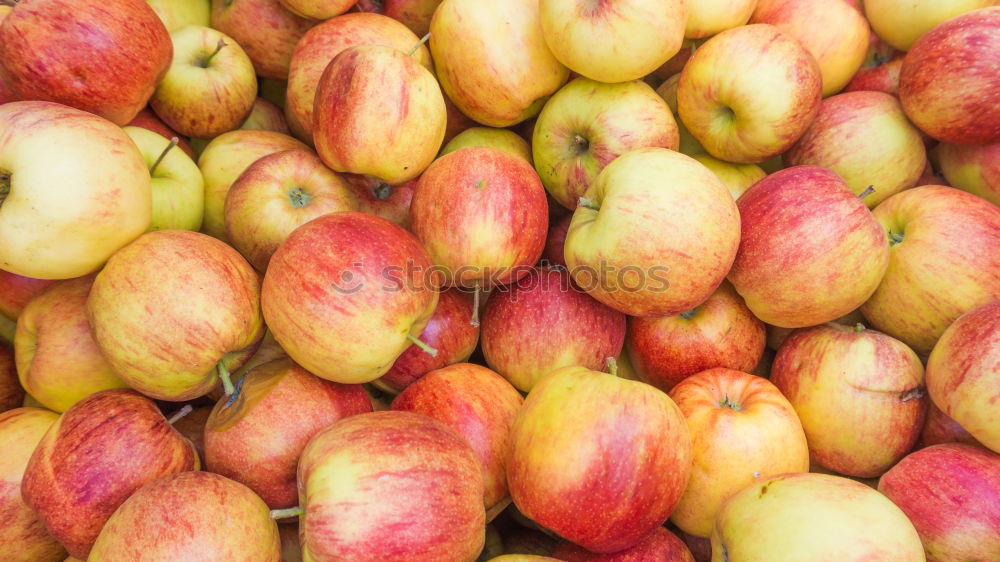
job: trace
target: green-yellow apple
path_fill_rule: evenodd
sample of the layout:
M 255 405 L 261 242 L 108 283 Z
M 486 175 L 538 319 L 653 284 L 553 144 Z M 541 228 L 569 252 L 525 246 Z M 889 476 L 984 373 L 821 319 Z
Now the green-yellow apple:
M 20 381 L 25 390 L 48 408 L 57 412 L 63 412 L 83 398 L 101 390 L 126 387 L 125 383 L 115 374 L 93 339 L 87 315 L 86 303 L 93 281 L 93 275 L 56 283 L 30 301 L 18 319 L 14 343 L 15 357 Z
M 205 148 L 198 161 L 204 180 L 205 190 L 202 232 L 224 241 L 226 236 L 224 211 L 226 196 L 233 182 L 255 161 L 267 155 L 287 150 L 300 149 L 309 150 L 305 144 L 287 135 L 271 131 L 237 130 L 216 137 Z
M 410 385 L 394 399 L 391 405 L 392 410 L 418 413 L 439 420 L 464 438 L 474 451 L 482 466 L 485 488 L 484 500 L 488 521 L 501 512 L 510 502 L 507 485 L 506 468 L 510 433 L 516 416 L 524 401 L 519 392 L 497 373 L 484 367 L 468 363 L 460 363 L 432 371 Z
M 400 184 L 418 177 L 435 158 L 442 145 L 447 119 L 444 98 L 433 74 L 408 54 L 388 46 L 361 45 L 345 49 L 330 62 L 320 79 L 316 92 L 313 120 L 313 137 L 319 157 L 334 171 L 368 175 L 380 178 L 390 184 Z
M 678 152 L 692 156 L 705 153 L 705 149 L 691 134 L 679 118 L 677 104 L 677 89 L 681 74 L 678 72 L 668 78 L 657 87 L 656 92 L 670 107 L 678 129 L 679 143 Z
M 298 364 L 319 377 L 341 383 L 367 383 L 379 377 L 389 370 L 399 355 L 415 341 L 430 318 L 438 301 L 430 258 L 415 236 L 385 219 L 360 212 L 339 212 L 321 216 L 296 229 L 273 254 L 263 281 L 262 306 L 266 323 L 280 345 Z
M 844 88 L 843 92 L 858 91 L 881 91 L 893 95 L 898 95 L 899 74 L 905 54 L 898 51 L 890 45 L 879 38 L 873 31 L 869 37 L 868 50 L 864 61 L 857 72 Z
M 132 141 L 119 127 L 100 117 L 62 105 L 47 102 L 25 101 L 0 105 L 0 242 L 0 269 L 23 276 L 44 279 L 64 279 L 84 275 L 98 269 L 109 256 L 144 232 L 151 222 L 151 180 L 141 154 Z
M 430 48 L 441 87 L 461 112 L 483 125 L 498 127 L 514 125 L 537 115 L 546 99 L 564 84 L 569 72 L 549 50 L 541 25 L 538 0 L 509 0 L 502 2 L 483 2 L 479 0 L 444 0 L 435 11 L 430 27 Z
M 744 25 L 748 22 L 753 12 L 758 0 L 703 0 L 688 3 L 688 17 L 685 29 L 685 37 L 695 39 L 706 38 L 726 30 Z
M 252 109 L 249 115 L 239 128 L 246 130 L 262 130 L 273 131 L 285 134 L 290 134 L 290 130 L 286 121 L 282 108 L 267 100 L 262 97 L 258 97 L 254 102 Z
M 107 521 L 90 554 L 90 561 L 135 560 L 189 560 L 193 559 L 268 562 L 279 562 L 281 551 L 277 524 L 271 518 L 267 505 L 247 487 L 217 474 L 191 471 L 163 477 L 142 487 L 126 500 Z
M 515 419 L 507 462 L 508 483 L 514 503 L 523 514 L 545 528 L 593 552 L 612 553 L 632 546 L 666 521 L 684 491 L 691 468 L 691 438 L 682 413 L 666 394 L 648 385 L 580 367 L 567 367 L 550 373 L 535 385 Z
M 86 559 L 103 526 L 118 506 L 143 485 L 166 475 L 199 469 L 197 455 L 192 444 L 172 428 L 152 401 L 131 390 L 117 389 L 99 392 L 83 399 L 68 410 L 50 427 L 35 449 L 25 469 L 21 489 L 24 502 L 37 514 L 51 534 L 76 558 Z
M 114 255 L 95 280 L 87 301 L 88 314 L 95 338 L 104 356 L 124 382 L 148 396 L 162 400 L 183 401 L 199 397 L 212 390 L 227 373 L 237 369 L 253 354 L 260 342 L 264 330 L 259 301 L 260 292 L 258 275 L 236 250 L 204 234 L 179 230 L 149 232 Z
M 15 321 L 31 299 L 49 286 L 57 282 L 57 280 L 48 280 L 31 278 L 0 270 L 0 315 Z
M 937 340 L 949 325 L 964 313 L 978 306 L 1000 298 L 1000 208 L 980 198 L 956 189 L 939 186 L 922 186 L 899 193 L 880 204 L 872 213 L 888 235 L 891 257 L 887 273 L 876 291 L 860 310 L 874 327 L 904 342 L 921 356 L 929 354 Z
M 691 154 L 692 157 L 713 172 L 728 189 L 734 200 L 738 200 L 747 189 L 755 183 L 766 177 L 767 173 L 761 168 L 754 164 L 742 164 L 727 162 L 705 153 Z
M 210 0 L 146 0 L 162 21 L 168 32 L 172 32 L 188 25 L 205 26 L 210 26 Z
M 666 392 L 686 378 L 703 370 L 719 367 L 750 372 L 759 361 L 765 346 L 766 336 L 764 324 L 753 315 L 742 299 L 728 282 L 723 282 L 713 294 L 693 309 L 671 316 L 642 318 L 636 317 L 629 319 L 626 343 L 631 360 L 639 379 Z
M 316 90 L 325 68 L 342 51 L 350 47 L 360 45 L 384 45 L 406 52 L 419 43 L 420 38 L 398 21 L 380 14 L 364 13 L 353 13 L 336 17 L 319 24 L 305 33 L 295 47 L 289 66 L 285 110 L 287 121 L 295 136 L 307 143 L 313 143 L 313 110 Z M 422 65 L 432 70 L 430 51 L 421 44 L 411 56 Z
M 301 17 L 314 20 L 326 20 L 344 13 L 348 11 L 354 4 L 356 0 L 280 0 L 282 5 L 291 12 Z
M 1000 142 L 986 145 L 956 145 L 944 143 L 939 144 L 934 150 L 940 170 L 950 185 L 976 195 L 1000 206 Z
M 984 447 L 972 435 L 953 419 L 944 413 L 931 401 L 929 405 L 924 425 L 916 448 L 918 449 L 934 445 L 946 443 L 963 443 L 975 446 Z
M 577 285 L 599 301 L 631 316 L 662 316 L 686 312 L 707 299 L 724 279 L 732 264 L 739 245 L 740 218 L 730 193 L 714 174 L 692 158 L 665 148 L 643 148 L 626 153 L 606 166 L 581 200 L 570 225 L 565 244 L 565 260 Z
M 120 126 L 129 122 L 147 103 L 156 85 L 170 65 L 172 48 L 168 32 L 153 9 L 143 0 L 110 0 L 98 3 L 74 0 L 25 0 L 20 2 L 4 2 L 17 5 L 0 26 L 0 80 L 17 100 L 43 100 L 67 105 L 107 119 Z
M 784 152 L 802 135 L 819 109 L 822 91 L 821 69 L 815 59 L 798 40 L 769 24 L 753 24 L 725 31 L 711 38 L 697 49 L 682 71 L 677 90 L 678 112 L 684 125 L 709 154 L 726 161 L 741 163 L 758 163 Z
M 919 535 L 905 514 L 886 497 L 864 484 L 850 479 L 824 474 L 797 473 L 777 476 L 755 483 L 732 496 L 722 507 L 715 522 L 712 535 L 712 562 L 755 560 L 774 562 L 861 560 L 891 560 L 897 562 L 923 562 L 925 558 Z
M 949 20 L 933 28 L 917 40 L 904 58 L 899 79 L 899 97 L 906 114 L 915 125 L 930 136 L 939 141 L 958 144 L 986 144 L 1000 142 L 1000 106 L 994 98 L 1000 87 L 1000 74 L 996 68 L 996 54 L 1000 49 L 1000 4 L 993 7 L 975 10 Z
M 0 342 L 0 413 L 22 406 L 26 396 L 25 389 L 21 386 L 17 373 L 13 350 L 6 342 Z
M 917 355 L 903 343 L 877 331 L 867 330 L 861 325 L 849 327 L 831 323 L 826 325 L 795 331 L 787 338 L 778 351 L 771 369 L 771 380 L 786 396 L 798 414 L 808 439 L 811 457 L 817 464 L 841 474 L 865 478 L 878 477 L 913 449 L 922 429 L 927 407 L 923 367 Z
M 231 380 L 235 386 L 242 377 L 252 369 L 258 366 L 270 362 L 274 360 L 288 357 L 287 353 L 278 344 L 270 330 L 266 330 L 259 346 L 252 356 L 239 368 L 231 373 Z M 225 388 L 217 388 L 206 395 L 209 400 L 217 401 L 225 395 Z
M 445 277 L 445 281 L 453 285 L 486 287 L 514 282 L 525 274 L 538 261 L 545 243 L 548 223 L 548 207 L 544 187 L 531 165 L 521 157 L 491 147 L 467 147 L 445 155 L 434 162 L 421 177 L 411 204 L 411 227 Z
M 41 520 L 22 500 L 20 490 L 25 468 L 33 452 L 49 428 L 55 423 L 59 416 L 46 410 L 31 408 L 19 408 L 0 413 L 0 437 L 4 444 L 4 453 L 0 460 L 0 512 L 4 513 L 5 520 L 0 530 L 0 555 L 4 560 L 30 562 L 61 562 L 66 556 L 66 551 L 46 530 Z
M 897 99 L 889 94 L 873 91 L 840 93 L 824 100 L 816 117 L 803 135 L 784 155 L 784 161 L 788 166 L 809 165 L 824 167 L 838 174 L 856 195 L 871 189 L 862 199 L 870 209 L 895 193 L 914 186 L 927 164 L 926 152 L 920 132 L 908 121 Z
M 265 156 L 249 166 L 233 184 L 228 192 L 224 211 L 227 239 L 259 272 L 264 272 L 271 257 L 280 244 L 299 226 L 319 216 L 334 212 L 359 210 L 359 202 L 343 177 L 325 167 L 315 154 L 307 150 L 289 150 Z
M 131 122 L 126 126 L 143 128 L 158 134 L 166 139 L 178 138 L 177 146 L 180 148 L 193 159 L 198 158 L 190 143 L 190 139 L 176 132 L 163 122 L 152 110 L 147 107 L 141 110 Z
M 834 172 L 815 166 L 795 166 L 772 174 L 750 187 L 738 201 L 742 225 L 742 239 L 739 251 L 728 278 L 756 316 L 767 323 L 787 328 L 812 326 L 833 320 L 857 308 L 875 292 L 890 263 L 889 247 L 884 230 L 864 204 Z
M 256 72 L 260 77 L 278 80 L 287 80 L 290 62 L 298 41 L 316 22 L 296 15 L 286 9 L 279 0 L 211 0 L 210 26 L 235 39 L 246 52 L 252 62 Z
M 679 145 L 677 126 L 670 108 L 651 86 L 639 80 L 616 84 L 605 84 L 584 78 L 577 78 L 566 85 L 550 98 L 536 120 L 531 144 L 535 166 L 548 192 L 563 206 L 573 210 L 603 168 L 620 155 L 638 148 L 657 147 L 677 150 Z
M 398 225 L 408 229 L 410 225 L 410 206 L 414 191 L 419 181 L 419 177 L 399 185 L 391 185 L 381 179 L 370 176 L 351 174 L 345 174 L 347 182 L 358 202 L 359 210 L 384 218 Z
M 559 560 L 565 562 L 641 562 L 645 560 L 664 562 L 696 562 L 685 543 L 673 533 L 664 527 L 658 527 L 630 548 L 608 555 L 593 553 L 579 546 L 564 540 L 552 553 L 550 560 Z
M 374 12 L 379 13 L 399 21 L 405 25 L 417 35 L 421 37 L 429 32 L 431 20 L 436 9 L 442 0 L 358 0 L 354 6 L 354 10 L 364 12 Z
M 683 413 L 692 436 L 692 472 L 685 491 L 671 517 L 672 522 L 687 533 L 703 537 L 711 536 L 713 523 L 720 506 L 733 494 L 763 478 L 786 473 L 807 472 L 809 468 L 809 451 L 803 427 L 793 407 L 775 386 L 765 379 L 740 371 L 722 368 L 714 368 L 690 376 L 673 388 L 669 394 Z
M 996 5 L 996 0 L 864 0 L 865 15 L 875 33 L 884 41 L 900 51 L 908 51 L 920 37 L 937 25 L 969 11 Z
M 454 136 L 441 150 L 441 156 L 468 146 L 482 146 L 496 148 L 524 158 L 527 162 L 532 163 L 532 149 L 528 142 L 518 134 L 508 129 L 503 129 L 487 127 L 471 127 Z
M 981 443 L 995 452 L 1000 452 L 1000 413 L 996 406 L 1000 396 L 1000 300 L 994 300 L 964 314 L 948 327 L 935 346 L 927 362 L 927 387 L 932 399 L 942 412 L 956 421 Z
M 173 61 L 167 73 L 159 83 L 150 101 L 151 107 L 166 124 L 183 135 L 200 138 L 211 138 L 238 128 L 249 115 L 257 96 L 257 83 L 253 66 L 241 46 L 230 37 L 214 29 L 200 26 L 188 26 L 170 34 L 173 45 Z
M 196 163 L 182 150 L 174 150 L 174 142 L 156 133 L 140 127 L 128 126 L 123 129 L 134 141 L 149 168 L 151 178 L 152 200 L 152 215 L 149 230 L 179 229 L 196 231 L 201 228 L 204 212 L 204 183 L 202 174 Z
M 485 509 L 483 503 L 484 484 L 481 466 L 475 453 L 462 437 L 438 420 L 412 412 L 386 411 L 350 417 L 333 424 L 315 436 L 302 453 L 298 467 L 299 505 L 305 512 L 300 518 L 300 534 L 304 560 L 348 560 L 360 562 L 427 562 L 436 561 L 473 562 L 484 546 Z
M 249 487 L 273 510 L 297 506 L 296 467 L 299 456 L 310 439 L 322 429 L 343 418 L 372 411 L 371 401 L 361 385 L 345 385 L 320 379 L 285 357 L 259 366 L 244 375 L 239 393 L 235 398 L 223 397 L 216 403 L 205 425 L 204 434 L 206 470 L 228 477 Z
M 590 0 L 539 0 L 541 29 L 547 44 L 557 59 L 576 73 L 593 80 L 608 83 L 616 83 L 639 79 L 654 71 L 679 51 L 684 38 L 688 12 L 688 2 L 684 0 L 609 0 L 597 2 Z

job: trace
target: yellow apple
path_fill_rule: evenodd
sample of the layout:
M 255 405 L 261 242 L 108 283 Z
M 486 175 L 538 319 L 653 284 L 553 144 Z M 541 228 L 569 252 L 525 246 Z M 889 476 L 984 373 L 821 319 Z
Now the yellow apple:
M 739 164 L 724 161 L 705 153 L 691 155 L 696 160 L 712 171 L 729 190 L 734 199 L 738 199 L 751 186 L 765 177 L 767 173 L 757 165 L 751 164 Z
M 134 141 L 149 168 L 152 181 L 152 194 L 153 206 L 150 230 L 176 229 L 197 231 L 201 228 L 204 211 L 204 184 L 202 174 L 196 163 L 182 150 L 174 148 L 175 144 L 158 134 L 143 128 L 128 126 L 123 129 Z
M 169 33 L 189 25 L 210 26 L 210 0 L 146 0 L 162 21 Z
M 471 127 L 458 134 L 442 148 L 439 157 L 467 146 L 482 146 L 500 149 L 525 159 L 528 163 L 532 163 L 532 154 L 530 145 L 518 134 L 508 129 L 485 127 Z
M 901 51 L 908 51 L 919 37 L 938 24 L 970 11 L 997 5 L 995 0 L 864 0 L 865 14 L 873 30 L 882 40 Z

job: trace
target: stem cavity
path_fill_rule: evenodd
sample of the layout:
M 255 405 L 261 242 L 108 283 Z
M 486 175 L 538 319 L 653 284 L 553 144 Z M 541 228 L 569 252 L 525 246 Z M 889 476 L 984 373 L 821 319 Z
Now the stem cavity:
M 223 48 L 227 46 L 227 45 L 223 39 L 219 39 L 218 43 L 215 50 L 204 59 L 201 61 L 200 66 L 207 69 L 211 61 Z
M 571 148 L 572 152 L 576 155 L 580 155 L 586 153 L 589 149 L 589 141 L 580 134 L 575 134 L 572 141 Z
M 698 310 L 697 307 L 682 313 L 681 312 L 679 316 L 685 320 L 691 320 L 694 316 Z
M 235 388 L 231 380 L 231 374 L 222 361 L 217 364 L 218 375 L 223 385 L 225 396 L 232 396 L 235 392 Z
M 179 420 L 187 415 L 194 409 L 189 403 L 175 413 L 167 420 L 168 424 L 172 425 Z
M 271 510 L 269 516 L 271 520 L 275 520 L 280 519 L 300 516 L 304 514 L 305 510 L 299 506 L 282 509 L 277 509 Z
M 289 199 L 293 208 L 301 208 L 308 204 L 313 197 L 301 188 L 296 187 L 290 190 L 288 194 Z
M 904 238 L 904 234 L 890 231 L 888 234 L 888 238 L 890 246 L 891 247 L 903 242 Z
M 168 144 L 160 154 L 157 159 L 150 168 L 149 172 L 151 177 L 153 177 L 157 168 L 171 150 L 178 145 L 179 141 L 179 137 L 173 136 L 170 140 Z
M 423 45 L 428 41 L 431 35 L 429 31 L 421 38 L 419 42 L 415 45 L 407 52 L 407 56 L 411 56 Z
M 426 353 L 433 357 L 436 357 L 438 353 L 438 350 L 430 346 L 418 338 L 411 334 L 407 334 L 407 338 L 411 343 L 419 348 Z
M 383 201 L 387 200 L 390 196 L 392 192 L 392 186 L 387 183 L 381 180 L 373 189 L 373 193 L 374 197 L 378 200 Z

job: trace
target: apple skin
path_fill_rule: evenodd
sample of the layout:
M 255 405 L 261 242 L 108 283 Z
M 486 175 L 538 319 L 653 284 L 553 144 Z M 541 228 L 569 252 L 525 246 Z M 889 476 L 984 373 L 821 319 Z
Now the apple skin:
M 890 254 L 885 232 L 863 203 L 834 172 L 815 166 L 796 166 L 773 173 L 747 190 L 738 201 L 742 224 L 742 235 L 739 251 L 728 277 L 751 311 L 764 322 L 786 328 L 812 326 L 833 320 L 857 308 L 875 292 L 890 262 Z
M 630 381 L 579 367 L 569 367 L 551 373 L 536 384 L 517 416 L 512 432 L 507 468 L 508 485 L 514 502 L 524 515 L 562 537 L 596 553 L 612 553 L 631 547 L 668 519 L 684 490 L 691 468 L 691 437 L 681 412 L 666 394 L 642 382 Z
M 815 118 L 801 138 L 784 155 L 784 161 L 788 166 L 809 165 L 824 167 L 838 174 L 855 194 L 860 194 L 870 186 L 875 190 L 862 199 L 869 209 L 896 193 L 914 186 L 927 164 L 926 154 L 920 132 L 909 122 L 896 98 L 883 92 L 850 92 L 829 97 L 823 101 Z
M 994 300 L 964 314 L 947 328 L 935 346 L 928 359 L 927 366 L 927 387 L 932 400 L 945 414 L 953 419 L 984 445 L 995 452 L 1000 452 L 1000 414 L 995 405 L 1000 398 L 1000 300 Z
M 442 145 L 447 119 L 443 95 L 430 71 L 403 52 L 387 46 L 360 45 L 345 49 L 330 62 L 320 79 L 316 92 L 313 120 L 313 137 L 319 157 L 334 171 L 376 176 L 391 184 L 405 183 L 419 176 L 435 158 Z
M 245 51 L 252 62 L 257 75 L 276 80 L 284 80 L 288 78 L 290 62 L 298 41 L 316 22 L 297 16 L 285 9 L 278 0 L 211 0 L 211 26 L 234 39 Z
M 66 552 L 59 542 L 49 535 L 40 519 L 22 500 L 20 490 L 25 468 L 33 452 L 47 431 L 60 417 L 56 414 L 45 410 L 33 408 L 17 408 L 0 413 L 0 437 L 4 444 L 4 454 L 0 462 L 0 510 L 4 515 L 4 525 L 0 529 L 0 555 L 4 560 L 29 562 L 59 562 L 65 558 Z
M 281 550 L 277 524 L 269 518 L 269 509 L 249 488 L 219 475 L 208 472 L 185 472 L 163 477 L 142 487 L 126 500 L 110 518 L 98 537 L 91 554 L 90 560 L 171 560 L 190 559 L 194 555 L 207 560 L 252 560 L 262 562 L 279 562 Z M 219 511 L 226 514 L 220 520 Z
M 625 315 L 599 302 L 574 286 L 569 272 L 562 268 L 534 269 L 511 286 L 491 294 L 482 318 L 481 345 L 487 364 L 521 391 L 528 392 L 548 373 L 564 367 L 579 366 L 595 371 L 604 370 L 608 359 L 620 355 L 625 338 L 626 324 Z
M 937 25 L 970 11 L 996 5 L 995 0 L 950 0 L 946 2 L 931 0 L 864 0 L 865 15 L 875 33 L 884 41 L 900 51 L 909 51 L 916 41 Z
M 146 395 L 160 400 L 183 401 L 202 396 L 220 384 L 215 369 L 220 362 L 230 373 L 242 365 L 256 350 L 264 331 L 260 307 L 259 276 L 236 250 L 204 234 L 178 230 L 150 232 L 114 255 L 95 280 L 87 301 L 88 315 L 95 339 L 108 363 L 125 383 Z
M 679 145 L 677 125 L 669 107 L 651 86 L 638 80 L 615 84 L 605 84 L 584 78 L 577 78 L 565 85 L 549 99 L 536 120 L 531 146 L 536 169 L 548 192 L 567 209 L 576 209 L 579 201 L 604 167 L 622 154 L 638 148 L 657 147 L 677 150 Z
M 263 130 L 272 131 L 288 135 L 291 133 L 283 112 L 282 108 L 262 97 L 256 97 L 250 113 L 239 128 L 246 130 Z
M 429 278 L 432 264 L 426 252 L 412 234 L 384 219 L 359 212 L 340 212 L 321 216 L 296 229 L 273 255 L 263 280 L 262 305 L 265 319 L 277 342 L 298 364 L 321 378 L 347 384 L 369 382 L 383 375 L 410 344 L 407 336 L 418 337 L 432 315 L 439 297 Z
M 429 32 L 431 20 L 436 9 L 442 0 L 358 0 L 353 9 L 362 12 L 376 12 L 392 18 L 404 24 L 420 38 Z
M 661 562 L 695 562 L 694 558 L 682 540 L 664 527 L 658 527 L 651 532 L 632 547 L 612 554 L 596 554 L 570 542 L 564 541 L 558 546 L 552 554 L 552 560 L 561 560 L 565 562 L 642 562 L 655 560 Z
M 458 562 L 472 562 L 484 546 L 485 510 L 483 504 L 484 485 L 481 466 L 475 453 L 465 440 L 441 422 L 426 416 L 409 412 L 387 411 L 351 417 L 333 424 L 315 436 L 303 452 L 298 465 L 300 504 L 306 511 L 300 519 L 300 533 L 304 559 L 396 562 L 450 560 Z
M 996 103 L 996 94 L 1000 89 L 1000 76 L 995 67 L 995 56 L 1000 48 L 1000 6 L 972 11 L 946 21 L 921 36 L 907 53 L 900 72 L 899 97 L 906 114 L 915 125 L 936 140 L 957 144 L 984 144 L 1000 142 L 1000 104 Z
M 356 0 L 280 0 L 283 7 L 298 16 L 309 19 L 316 20 L 326 20 L 344 13 L 348 11 Z
M 924 426 L 916 448 L 918 449 L 945 443 L 962 443 L 974 446 L 984 447 L 957 422 L 945 414 L 931 401 L 929 405 Z
M 410 385 L 393 400 L 391 410 L 413 412 L 439 420 L 463 438 L 475 452 L 483 470 L 485 489 L 484 501 L 489 521 L 510 503 L 506 478 L 507 455 L 510 435 L 514 420 L 523 402 L 520 393 L 498 374 L 484 367 L 468 363 L 457 363 L 428 373 Z
M 371 401 L 361 385 L 344 385 L 318 378 L 285 357 L 260 365 L 245 375 L 237 397 L 222 397 L 216 404 L 206 423 L 204 433 L 206 470 L 225 476 L 249 487 L 273 510 L 294 507 L 298 500 L 296 484 L 296 467 L 299 456 L 310 439 L 322 429 L 343 418 L 372 411 Z
M 769 24 L 753 24 L 725 31 L 711 38 L 697 49 L 682 71 L 677 91 L 677 100 L 680 119 L 696 140 L 712 155 L 723 160 L 738 163 L 759 163 L 784 152 L 801 136 L 813 119 L 820 106 L 822 90 L 821 69 L 813 56 L 794 38 Z
M 871 68 L 862 67 L 844 88 L 842 92 L 863 91 L 879 91 L 898 97 L 900 71 L 905 57 L 905 53 L 896 53 L 888 61 L 880 61 Z
M 180 148 L 194 160 L 196 160 L 197 156 L 191 146 L 188 138 L 178 133 L 163 122 L 152 110 L 147 107 L 142 109 L 126 126 L 143 128 L 158 134 L 163 137 L 169 139 L 174 137 L 178 138 L 178 142 L 177 146 Z
M 152 185 L 152 214 L 149 230 L 179 229 L 196 231 L 200 229 L 204 214 L 204 181 L 200 170 L 195 162 L 181 150 L 170 149 L 164 154 L 170 144 L 171 140 L 142 127 L 127 126 L 123 129 L 135 143 L 150 170 Z
M 437 355 L 433 356 L 414 346 L 409 347 L 398 357 L 389 370 L 373 383 L 379 389 L 394 394 L 399 393 L 428 373 L 452 364 L 466 361 L 476 348 L 479 340 L 480 328 L 470 321 L 473 316 L 473 297 L 458 289 L 450 288 L 440 292 L 438 303 L 430 319 L 419 336 L 423 342 L 437 350 Z
M 593 2 L 578 0 L 540 0 L 539 5 L 541 27 L 546 43 L 557 60 L 578 74 L 593 80 L 606 83 L 618 83 L 639 79 L 654 71 L 678 52 L 683 42 L 688 14 L 688 2 L 684 0 L 618 0 L 614 2 Z
M 411 229 L 423 244 L 448 283 L 455 286 L 488 286 L 508 284 L 522 277 L 538 260 L 544 247 L 548 221 L 548 206 L 544 188 L 534 169 L 524 159 L 501 150 L 487 147 L 466 147 L 437 159 L 421 177 L 411 203 Z
M 0 315 L 15 321 L 31 299 L 48 287 L 57 282 L 57 280 L 47 280 L 31 278 L 0 270 Z
M 50 533 L 76 558 L 86 559 L 104 524 L 121 503 L 143 485 L 165 475 L 198 469 L 198 459 L 192 444 L 171 427 L 152 401 L 131 390 L 116 389 L 95 393 L 72 406 L 51 426 L 34 451 L 25 469 L 21 492 L 24 502 L 36 512 Z M 73 454 L 81 450 L 88 454 Z
M 569 214 L 551 223 L 546 240 L 546 244 L 542 256 L 542 266 L 555 266 L 567 268 L 564 253 L 565 240 L 572 220 L 572 214 Z
M 265 156 L 250 165 L 231 186 L 226 197 L 224 213 L 227 239 L 259 272 L 264 272 L 271 257 L 280 245 L 298 226 L 327 213 L 359 210 L 359 204 L 344 178 L 326 168 L 316 155 L 310 151 L 301 149 L 279 152 Z
M 754 316 L 728 282 L 723 282 L 708 299 L 691 310 L 678 315 L 644 318 L 636 317 L 629 320 L 626 341 L 628 352 L 639 379 L 666 392 L 688 377 L 704 370 L 719 367 L 750 372 L 759 361 L 765 347 L 766 335 L 764 324 Z
M 404 228 L 410 229 L 410 206 L 414 192 L 419 182 L 419 177 L 399 185 L 391 185 L 380 179 L 369 176 L 350 174 L 345 174 L 348 185 L 354 194 L 361 211 L 384 218 Z
M 807 437 L 812 460 L 823 467 L 845 475 L 867 478 L 877 477 L 894 465 L 914 447 L 922 429 L 929 400 L 926 396 L 923 367 L 917 355 L 902 343 L 884 334 L 858 326 L 854 328 L 835 324 L 827 324 L 793 332 L 778 351 L 771 369 L 771 380 L 788 399 L 798 414 Z
M 530 165 L 533 161 L 531 147 L 527 141 L 515 132 L 508 129 L 502 129 L 487 127 L 470 127 L 455 135 L 441 150 L 441 156 L 468 146 L 482 146 L 495 148 L 506 151 L 514 155 L 524 158 Z
M 728 189 L 734 200 L 738 200 L 747 189 L 758 181 L 762 180 L 767 174 L 762 168 L 753 164 L 740 164 L 727 162 L 705 153 L 691 154 L 691 157 L 701 163 L 716 175 Z
M 919 562 L 925 559 L 919 536 L 905 514 L 884 496 L 866 485 L 846 478 L 823 474 L 798 473 L 775 476 L 745 488 L 731 497 L 723 506 L 715 523 L 712 536 L 712 561 L 739 560 L 795 561 L 816 560 L 891 560 L 901 562 Z
M 1000 526 L 1000 456 L 982 449 L 962 444 L 944 444 L 926 448 L 909 455 L 880 478 L 878 489 L 903 510 L 914 525 L 920 536 L 929 561 L 960 560 L 992 560 L 1000 558 L 1000 536 L 995 532 Z
M 517 124 L 538 114 L 546 100 L 567 81 L 569 72 L 550 51 L 541 26 L 538 0 L 510 0 L 503 2 L 481 2 L 474 0 L 444 0 L 435 11 L 430 27 L 430 49 L 441 88 L 463 114 L 486 126 L 505 127 Z
M 942 143 L 935 148 L 939 168 L 950 185 L 978 196 L 1000 207 L 1000 142 L 986 145 L 957 145 Z
M 129 123 L 146 104 L 170 64 L 172 48 L 168 32 L 152 8 L 144 0 L 110 0 L 99 4 L 69 0 L 27 0 L 18 3 L 18 9 L 11 12 L 0 27 L 0 79 L 18 100 L 40 100 L 60 103 L 100 116 L 120 126 Z
M 923 186 L 899 193 L 880 204 L 872 213 L 888 234 L 892 245 L 890 265 L 877 290 L 861 308 L 866 319 L 876 328 L 904 342 L 921 356 L 929 354 L 938 338 L 953 321 L 972 308 L 1000 298 L 1000 208 L 984 200 L 959 190 L 940 186 Z
M 163 23 L 168 32 L 172 32 L 189 25 L 210 26 L 210 0 L 146 0 Z
M 688 17 L 685 29 L 685 39 L 698 39 L 710 37 L 726 30 L 747 24 L 759 0 L 708 0 L 710 1 L 689 2 L 688 9 Z M 680 72 L 679 68 L 670 73 Z
M 0 171 L 10 175 L 0 175 L 9 190 L 4 196 L 0 216 L 0 269 L 19 275 L 41 279 L 63 279 L 81 276 L 98 269 L 109 256 L 144 232 L 151 222 L 151 180 L 141 154 L 132 141 L 119 127 L 97 116 L 59 104 L 37 101 L 10 102 L 0 106 L 0 135 L 4 140 L 0 153 Z M 58 154 L 58 167 L 52 164 L 53 151 Z
M 596 208 L 581 206 L 576 209 L 566 239 L 564 257 L 577 285 L 599 301 L 630 316 L 662 316 L 685 312 L 708 298 L 723 280 L 733 262 L 739 243 L 740 218 L 735 204 L 727 189 L 713 173 L 692 158 L 665 148 L 643 148 L 626 153 L 604 168 L 584 197 Z M 684 236 L 672 236 L 682 231 Z

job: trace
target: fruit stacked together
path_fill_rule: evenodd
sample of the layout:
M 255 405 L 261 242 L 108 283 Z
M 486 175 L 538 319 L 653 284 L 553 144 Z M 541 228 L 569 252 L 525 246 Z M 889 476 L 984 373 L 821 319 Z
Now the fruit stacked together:
M 0 0 L 0 336 L 0 560 L 440 561 L 507 560 L 693 561 L 1000 560 L 1000 8 L 995 0 L 600 0 Z

